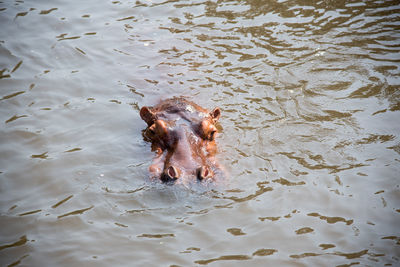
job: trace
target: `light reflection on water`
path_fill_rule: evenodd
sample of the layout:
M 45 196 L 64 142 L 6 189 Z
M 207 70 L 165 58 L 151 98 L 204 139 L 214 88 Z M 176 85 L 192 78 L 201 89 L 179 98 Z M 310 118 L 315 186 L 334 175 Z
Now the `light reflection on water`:
M 400 9 L 396 1 L 250 1 L 131 1 L 69 3 L 37 1 L 0 2 L 0 120 L 2 124 L 0 138 L 0 261 L 2 265 L 81 265 L 96 266 L 124 265 L 185 266 L 202 265 L 227 266 L 247 264 L 258 266 L 302 266 L 399 265 L 399 153 L 399 85 Z M 206 108 L 219 106 L 222 110 L 219 158 L 231 174 L 228 183 L 207 188 L 194 185 L 189 188 L 149 182 L 147 169 L 153 156 L 141 133 L 145 126 L 138 114 L 140 106 L 156 104 L 161 98 L 185 95 Z

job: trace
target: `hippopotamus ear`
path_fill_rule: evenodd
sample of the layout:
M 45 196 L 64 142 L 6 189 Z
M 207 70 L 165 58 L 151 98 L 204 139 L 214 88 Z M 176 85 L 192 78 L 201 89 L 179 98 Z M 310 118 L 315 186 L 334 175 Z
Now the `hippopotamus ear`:
M 210 115 L 214 122 L 218 121 L 218 119 L 219 119 L 221 115 L 221 111 L 220 108 L 217 107 L 213 109 L 210 113 Z
M 141 108 L 140 113 L 141 118 L 150 126 L 153 124 L 156 119 L 156 117 L 154 113 L 152 112 L 150 107 L 145 106 Z

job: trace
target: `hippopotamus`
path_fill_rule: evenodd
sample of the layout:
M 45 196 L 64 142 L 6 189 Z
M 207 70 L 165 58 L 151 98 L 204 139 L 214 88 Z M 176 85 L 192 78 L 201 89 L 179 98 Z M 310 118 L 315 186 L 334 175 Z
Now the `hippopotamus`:
M 217 107 L 210 111 L 182 97 L 174 97 L 174 98 L 163 100 L 159 104 L 152 107 L 148 106 L 143 106 L 140 111 L 140 116 L 147 124 L 147 128 L 143 131 L 144 140 L 151 142 L 151 148 L 155 153 L 155 157 L 149 169 L 152 178 L 157 178 L 166 183 L 186 183 L 191 181 L 212 182 L 216 180 L 218 176 L 222 174 L 222 168 L 216 161 L 215 157 L 217 150 L 216 143 L 217 129 L 216 124 L 221 115 L 221 110 Z

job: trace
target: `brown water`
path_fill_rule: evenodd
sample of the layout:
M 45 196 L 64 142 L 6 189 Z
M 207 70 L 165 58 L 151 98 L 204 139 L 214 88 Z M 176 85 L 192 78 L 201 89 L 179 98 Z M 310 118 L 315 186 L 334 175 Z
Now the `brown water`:
M 220 1 L 81 1 L 0 1 L 0 266 L 260 266 L 400 266 L 400 1 L 280 1 L 266 0 Z M 210 109 L 218 105 L 222 110 L 221 133 L 218 138 L 220 160 L 230 172 L 227 183 L 213 188 L 168 186 L 148 181 L 148 170 L 153 154 L 141 135 L 145 125 L 138 115 L 140 106 L 156 104 L 160 98 L 183 95 Z

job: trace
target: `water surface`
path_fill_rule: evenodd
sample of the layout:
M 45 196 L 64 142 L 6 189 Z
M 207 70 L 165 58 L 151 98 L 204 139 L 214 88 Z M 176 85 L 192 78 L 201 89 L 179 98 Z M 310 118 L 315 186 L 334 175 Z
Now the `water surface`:
M 0 1 L 0 264 L 4 266 L 240 266 L 398 266 L 400 259 L 400 17 L 399 1 L 284 1 L 262 0 L 232 1 Z M 148 170 L 153 154 L 141 135 L 145 125 L 138 113 L 141 106 L 155 104 L 161 99 L 173 96 L 184 96 L 209 109 L 219 106 L 222 111 L 218 141 L 220 162 L 226 166 L 230 176 L 226 183 L 212 188 L 167 186 L 149 181 Z

